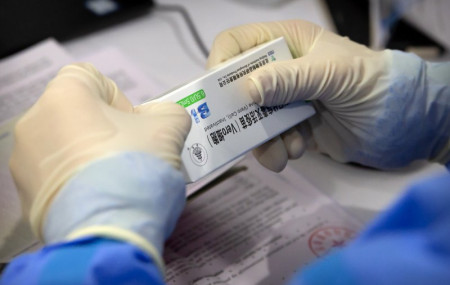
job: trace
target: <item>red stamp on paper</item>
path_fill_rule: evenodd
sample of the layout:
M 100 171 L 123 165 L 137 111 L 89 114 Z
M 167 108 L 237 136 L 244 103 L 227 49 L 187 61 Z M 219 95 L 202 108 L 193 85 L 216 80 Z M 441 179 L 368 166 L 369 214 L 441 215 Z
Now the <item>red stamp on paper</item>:
M 310 250 L 318 257 L 322 256 L 329 252 L 332 249 L 338 247 L 342 247 L 355 237 L 356 231 L 342 227 L 327 226 L 329 227 L 323 227 L 315 230 L 311 235 L 308 242 Z

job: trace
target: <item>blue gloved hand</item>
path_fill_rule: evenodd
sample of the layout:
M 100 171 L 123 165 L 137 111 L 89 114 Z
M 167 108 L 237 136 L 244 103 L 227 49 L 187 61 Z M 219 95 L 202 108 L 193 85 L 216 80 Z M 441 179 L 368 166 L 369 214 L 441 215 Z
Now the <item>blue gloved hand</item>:
M 250 74 L 248 82 L 248 95 L 258 104 L 272 106 L 300 100 L 312 100 L 316 108 L 317 114 L 302 124 L 256 149 L 253 153 L 263 165 L 275 171 L 282 171 L 288 159 L 301 157 L 309 138 L 312 147 L 340 162 L 352 162 L 383 169 L 402 167 L 415 160 L 426 159 L 447 163 L 450 159 L 450 63 L 427 63 L 415 55 L 396 51 L 373 51 L 344 37 L 339 36 L 311 23 L 297 20 L 244 25 L 224 31 L 216 38 L 207 65 L 212 67 L 257 45 L 282 36 L 286 39 L 295 60 L 276 62 L 258 69 Z
M 421 285 L 427 284 L 440 285 L 450 285 L 450 173 L 445 175 L 423 181 L 414 186 L 390 209 L 383 214 L 355 240 L 344 248 L 339 249 L 306 268 L 292 279 L 290 284 L 315 285 L 388 285 L 396 284 Z

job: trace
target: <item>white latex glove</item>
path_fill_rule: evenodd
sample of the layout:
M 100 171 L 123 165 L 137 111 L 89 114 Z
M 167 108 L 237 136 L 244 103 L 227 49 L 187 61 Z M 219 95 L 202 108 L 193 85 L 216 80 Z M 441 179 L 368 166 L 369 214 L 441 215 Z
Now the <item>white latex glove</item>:
M 97 160 L 111 157 L 124 152 L 143 152 L 156 157 L 178 169 L 180 165 L 180 154 L 191 125 L 190 117 L 182 107 L 174 103 L 167 102 L 163 103 L 147 104 L 143 107 L 133 107 L 113 82 L 98 72 L 91 64 L 76 64 L 64 67 L 48 85 L 45 91 L 38 101 L 16 124 L 14 149 L 10 162 L 10 168 L 18 189 L 25 215 L 29 215 L 32 229 L 39 238 L 43 238 L 42 228 L 49 208 L 54 198 L 69 179 Z M 63 224 L 72 222 L 67 220 Z M 127 188 L 120 190 L 126 192 Z M 133 170 L 131 165 L 128 169 Z
M 395 51 L 374 51 L 308 22 L 297 20 L 291 21 L 250 24 L 226 30 L 217 36 L 208 60 L 208 67 L 212 67 L 255 46 L 282 36 L 286 39 L 295 60 L 272 63 L 251 73 L 248 82 L 248 94 L 257 104 L 269 106 L 283 104 L 299 100 L 313 100 L 317 114 L 307 121 L 254 150 L 254 154 L 261 164 L 275 171 L 282 171 L 288 159 L 301 157 L 308 139 L 314 148 L 341 162 L 354 162 L 377 168 L 392 168 L 404 166 L 416 159 L 432 159 L 444 163 L 450 160 L 449 142 L 450 124 L 450 63 L 438 64 L 426 63 L 414 55 Z

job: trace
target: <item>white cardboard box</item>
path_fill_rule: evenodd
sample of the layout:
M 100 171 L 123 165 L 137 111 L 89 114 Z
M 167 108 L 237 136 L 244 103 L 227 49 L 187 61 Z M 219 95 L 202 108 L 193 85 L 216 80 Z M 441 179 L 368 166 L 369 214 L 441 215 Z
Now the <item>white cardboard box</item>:
M 272 62 L 293 59 L 284 39 L 280 38 L 263 44 L 228 61 L 199 78 L 189 83 L 168 92 L 153 101 L 172 101 L 184 106 L 191 115 L 192 121 L 192 126 L 181 155 L 186 182 L 194 182 L 288 129 L 313 115 L 315 111 L 310 104 L 303 102 L 297 102 L 282 106 L 270 107 L 262 107 L 252 102 L 245 92 L 246 77 L 251 72 Z

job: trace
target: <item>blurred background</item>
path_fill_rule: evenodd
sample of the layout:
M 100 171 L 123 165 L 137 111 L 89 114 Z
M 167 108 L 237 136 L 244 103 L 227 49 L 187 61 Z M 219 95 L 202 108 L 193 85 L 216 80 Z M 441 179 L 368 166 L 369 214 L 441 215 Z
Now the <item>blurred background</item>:
M 204 34 L 213 27 L 224 28 L 220 24 L 221 17 L 211 18 L 215 14 L 227 15 L 227 8 L 238 13 L 232 16 L 230 23 L 237 23 L 236 16 L 247 22 L 258 20 L 268 20 L 264 13 L 272 10 L 275 15 L 282 15 L 283 7 L 296 7 L 295 2 L 312 2 L 299 0 L 229 0 L 193 1 L 111 0 L 42 0 L 38 1 L 22 0 L 1 0 L 0 5 L 0 59 L 48 37 L 53 37 L 60 41 L 66 41 L 137 18 L 150 16 L 162 12 L 172 11 L 180 13 L 193 33 L 199 36 L 197 40 L 204 39 L 206 47 L 211 44 L 210 38 Z M 440 0 L 316 0 L 315 6 L 320 7 L 327 16 L 328 28 L 335 30 L 339 34 L 347 36 L 353 40 L 377 49 L 386 48 L 397 49 L 415 52 L 424 57 L 434 59 L 446 56 L 450 47 L 450 24 L 447 17 L 450 11 L 450 1 Z M 305 18 L 306 11 L 293 11 L 286 13 L 286 19 L 296 15 L 300 18 Z M 204 26 L 204 18 L 211 19 L 209 28 Z M 141 35 L 144 37 L 152 37 L 150 32 Z M 204 14 L 200 16 L 197 12 L 199 8 Z

